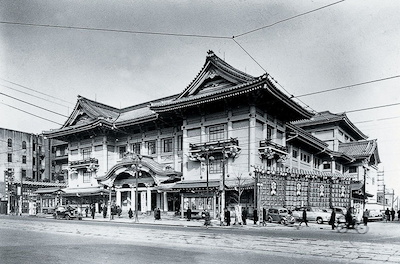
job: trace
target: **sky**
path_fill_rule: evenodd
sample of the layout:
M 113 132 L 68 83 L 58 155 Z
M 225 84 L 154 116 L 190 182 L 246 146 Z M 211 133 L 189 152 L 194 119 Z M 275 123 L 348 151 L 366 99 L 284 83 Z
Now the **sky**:
M 346 112 L 351 121 L 370 139 L 377 139 L 381 162 L 380 169 L 385 171 L 385 188 L 395 190 L 396 195 L 400 195 L 400 91 L 400 1 L 396 0 L 330 0 L 206 1 L 172 1 L 94 0 L 90 1 L 68 0 L 22 0 L 18 1 L 0 0 L 0 127 L 36 134 L 61 127 L 75 106 L 78 95 L 118 108 L 122 108 L 179 93 L 190 83 L 203 66 L 208 50 L 213 50 L 215 54 L 236 68 L 254 76 L 259 76 L 267 72 L 279 83 L 279 88 L 309 110 L 318 112 L 328 110 L 334 113 Z

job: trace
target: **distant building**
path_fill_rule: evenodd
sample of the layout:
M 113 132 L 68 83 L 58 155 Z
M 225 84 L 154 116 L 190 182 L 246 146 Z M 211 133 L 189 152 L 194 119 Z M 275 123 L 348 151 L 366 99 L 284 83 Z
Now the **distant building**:
M 16 213 L 14 214 L 29 213 L 30 206 L 38 209 L 34 193 L 39 187 L 54 186 L 50 181 L 48 169 L 46 170 L 46 154 L 48 157 L 48 141 L 43 138 L 43 136 L 4 128 L 0 128 L 0 196 L 1 202 L 0 213 L 4 214 Z M 60 187 L 65 187 L 65 184 L 61 184 Z

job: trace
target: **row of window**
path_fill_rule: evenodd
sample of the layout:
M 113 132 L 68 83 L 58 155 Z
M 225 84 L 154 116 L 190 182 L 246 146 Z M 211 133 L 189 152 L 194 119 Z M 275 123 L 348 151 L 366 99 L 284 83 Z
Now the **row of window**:
M 12 153 L 8 153 L 7 158 L 8 162 L 13 162 L 13 157 Z M 27 159 L 26 155 L 22 155 L 22 164 L 26 164 L 27 163 Z M 35 158 L 33 158 L 33 165 L 35 165 Z
M 10 148 L 13 147 L 13 141 L 10 137 L 7 142 L 7 146 Z M 22 141 L 22 149 L 26 149 L 27 148 L 26 141 Z

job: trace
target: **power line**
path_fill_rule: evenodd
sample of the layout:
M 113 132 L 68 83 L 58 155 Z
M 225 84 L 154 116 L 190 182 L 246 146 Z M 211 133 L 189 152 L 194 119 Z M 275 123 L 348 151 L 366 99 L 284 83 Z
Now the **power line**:
M 0 95 L 6 96 L 13 99 L 27 104 L 38 108 L 52 113 L 55 114 L 60 115 L 60 116 L 68 118 L 68 116 L 58 113 L 53 111 L 31 103 L 25 101 L 11 96 L 0 92 Z
M 63 126 L 61 125 L 64 125 L 57 122 L 53 121 L 49 119 L 47 119 L 37 115 L 31 113 L 16 107 L 6 104 L 2 102 L 0 102 L 2 104 L 15 109 L 28 114 L 39 118 L 56 124 Z
M 277 25 L 277 24 L 285 22 L 291 20 L 295 18 L 309 14 L 320 10 L 337 4 L 345 1 L 346 0 L 343 0 L 336 2 L 323 6 L 319 8 L 308 11 L 291 17 L 278 21 L 268 25 L 251 30 L 237 35 L 233 37 L 240 37 L 257 31 L 270 27 Z
M 68 26 L 58 25 L 43 24 L 27 23 L 18 22 L 4 21 L 0 21 L 0 24 L 19 25 L 26 26 L 41 27 L 50 28 L 73 29 L 79 30 L 96 31 L 110 32 L 125 33 L 133 34 L 156 35 L 166 36 L 185 37 L 207 38 L 218 39 L 229 39 L 232 37 L 213 35 L 190 34 L 174 33 L 163 32 L 143 31 L 126 30 L 116 29 L 99 28 L 89 27 Z
M 384 121 L 394 119 L 400 118 L 400 116 L 395 116 L 395 117 L 379 118 L 380 119 L 370 120 L 366 120 L 357 122 L 353 122 L 353 124 L 358 124 L 371 122 L 378 121 Z
M 349 113 L 362 111 L 375 109 L 387 107 L 393 106 L 400 105 L 400 103 L 392 103 L 394 104 L 389 104 L 377 106 L 366 108 L 358 109 L 347 111 L 345 111 L 345 113 Z
M 28 87 L 11 81 L 1 78 L 0 79 L 4 81 L 15 85 L 28 90 L 44 95 L 49 97 L 55 99 L 68 103 L 72 105 L 74 105 L 74 104 L 70 102 L 60 98 L 55 97 L 51 95 L 47 94 L 44 93 Z M 7 86 L 4 87 L 6 87 L 12 89 L 14 89 Z M 3 86 L 5 85 L 1 85 Z M 45 98 L 44 100 L 46 100 Z
M 360 83 L 349 85 L 344 86 L 330 89 L 314 92 L 304 94 L 296 96 L 293 97 L 296 98 L 312 95 L 329 92 L 332 91 L 340 90 L 342 89 L 349 88 L 362 85 L 378 82 L 392 79 L 399 78 L 400 76 L 400 75 L 397 75 L 388 77 L 385 78 L 377 79 Z
M 37 96 L 31 94 L 23 91 L 21 91 L 12 87 L 6 85 L 0 84 L 0 86 L 3 86 L 4 87 L 12 90 L 15 91 L 28 95 L 32 97 L 34 97 L 45 101 L 51 103 L 61 106 L 62 106 L 69 109 L 70 107 L 50 100 Z

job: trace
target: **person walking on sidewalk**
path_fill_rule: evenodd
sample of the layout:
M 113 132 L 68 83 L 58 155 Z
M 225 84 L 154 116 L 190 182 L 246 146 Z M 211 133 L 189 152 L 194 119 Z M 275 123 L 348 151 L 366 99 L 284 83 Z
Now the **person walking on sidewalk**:
M 204 213 L 205 220 L 204 225 L 208 228 L 209 225 L 211 225 L 211 220 L 209 211 L 206 209 Z
M 248 214 L 247 208 L 244 208 L 242 212 L 242 217 L 243 225 L 244 225 L 248 224 L 246 222 Z
M 332 212 L 330 218 L 329 223 L 331 226 L 333 231 L 335 229 L 336 215 L 335 209 L 333 208 L 332 207 Z
M 191 214 L 192 212 L 190 207 L 188 207 L 187 212 L 187 221 L 190 221 L 191 219 Z
M 368 221 L 369 213 L 368 209 L 365 209 L 364 213 L 363 211 L 363 220 L 364 226 L 367 226 Z
M 231 221 L 231 217 L 230 212 L 226 207 L 224 210 L 224 219 L 226 223 L 227 226 L 230 226 Z
M 133 216 L 133 212 L 131 208 L 129 208 L 128 213 L 129 218 L 130 220 Z
M 392 207 L 391 212 L 392 221 L 394 221 L 395 217 L 395 211 Z
M 303 210 L 302 217 L 301 221 L 300 221 L 299 225 L 300 227 L 303 222 L 304 222 L 308 228 L 307 213 L 305 207 Z
M 93 204 L 91 204 L 91 209 L 90 207 L 91 212 L 91 216 L 93 220 L 95 216 L 95 205 Z
M 389 221 L 390 221 L 390 211 L 388 207 L 385 211 L 386 222 Z

